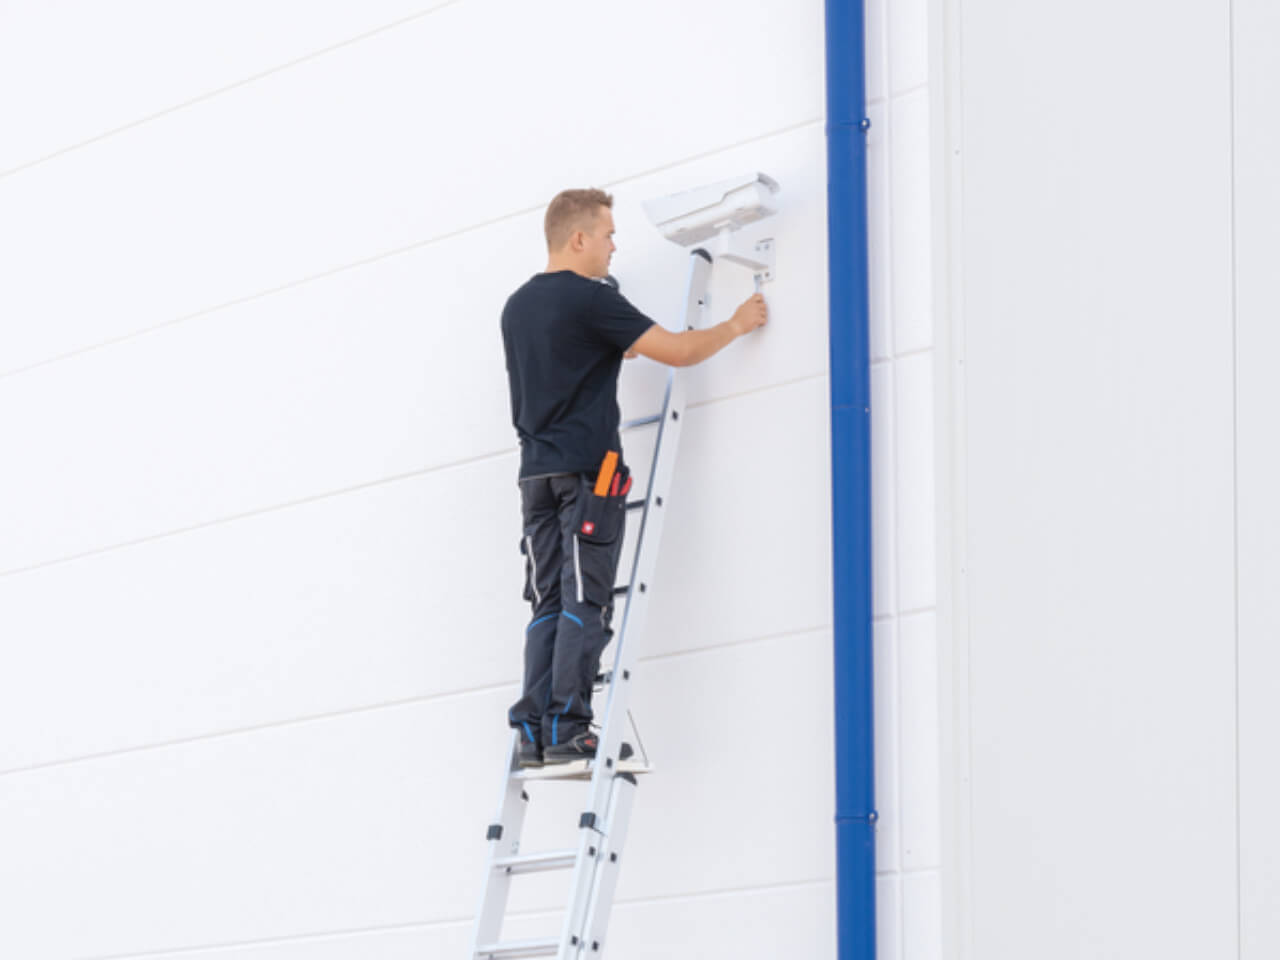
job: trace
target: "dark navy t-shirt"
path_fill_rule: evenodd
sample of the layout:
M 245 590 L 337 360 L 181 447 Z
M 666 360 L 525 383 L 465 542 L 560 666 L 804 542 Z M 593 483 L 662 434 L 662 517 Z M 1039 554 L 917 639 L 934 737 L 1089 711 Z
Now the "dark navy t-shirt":
M 558 473 L 596 472 L 607 450 L 621 451 L 616 386 L 624 352 L 654 323 L 609 285 L 569 271 L 536 274 L 507 299 L 501 321 L 510 389 L 512 417 L 521 445 L 520 479 Z

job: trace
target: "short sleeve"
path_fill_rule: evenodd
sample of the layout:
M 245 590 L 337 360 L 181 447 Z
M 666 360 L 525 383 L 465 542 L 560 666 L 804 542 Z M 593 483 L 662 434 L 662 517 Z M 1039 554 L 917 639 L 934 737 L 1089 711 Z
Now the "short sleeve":
M 592 298 L 590 311 L 586 321 L 594 337 L 611 346 L 624 351 L 631 347 L 655 322 L 641 312 L 611 286 L 601 283 Z

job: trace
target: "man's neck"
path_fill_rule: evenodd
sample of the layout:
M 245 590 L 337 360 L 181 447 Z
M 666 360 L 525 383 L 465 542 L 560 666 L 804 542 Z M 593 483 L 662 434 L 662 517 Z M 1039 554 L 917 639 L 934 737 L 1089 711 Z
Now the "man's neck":
M 592 275 L 584 270 L 582 266 L 575 262 L 567 260 L 562 260 L 553 257 L 549 259 L 545 272 L 551 273 L 562 271 L 570 271 L 587 278 L 594 279 Z

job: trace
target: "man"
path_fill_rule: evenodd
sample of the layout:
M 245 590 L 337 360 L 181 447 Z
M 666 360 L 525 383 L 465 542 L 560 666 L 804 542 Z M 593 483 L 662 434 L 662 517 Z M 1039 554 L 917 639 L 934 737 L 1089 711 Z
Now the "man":
M 611 195 L 596 189 L 563 191 L 548 205 L 544 225 L 549 255 L 546 271 L 532 277 L 508 299 L 501 318 L 513 418 L 521 449 L 519 480 L 523 519 L 521 550 L 526 560 L 525 598 L 532 604 L 532 617 L 526 632 L 523 695 L 509 710 L 509 723 L 521 732 L 519 762 L 527 767 L 594 757 L 598 738 L 590 729 L 592 688 L 602 653 L 612 636 L 613 590 L 621 546 L 630 473 L 622 457 L 616 387 L 622 359 L 639 354 L 672 366 L 695 365 L 766 322 L 768 311 L 759 293 L 741 304 L 730 319 L 708 329 L 673 333 L 646 317 L 604 281 L 615 248 Z

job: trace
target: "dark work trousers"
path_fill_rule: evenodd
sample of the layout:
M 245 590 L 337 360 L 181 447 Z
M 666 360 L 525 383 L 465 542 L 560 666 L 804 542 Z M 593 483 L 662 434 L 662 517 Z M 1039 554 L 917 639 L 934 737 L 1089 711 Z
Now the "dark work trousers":
M 510 726 L 523 730 L 528 738 L 545 746 L 563 743 L 587 729 L 592 717 L 591 696 L 602 653 L 612 637 L 613 591 L 625 524 L 625 495 L 598 497 L 593 492 L 595 478 L 587 474 L 563 474 L 520 480 L 524 532 L 520 548 L 526 559 L 525 598 L 531 603 L 532 615 L 526 632 L 522 697 L 509 709 Z

